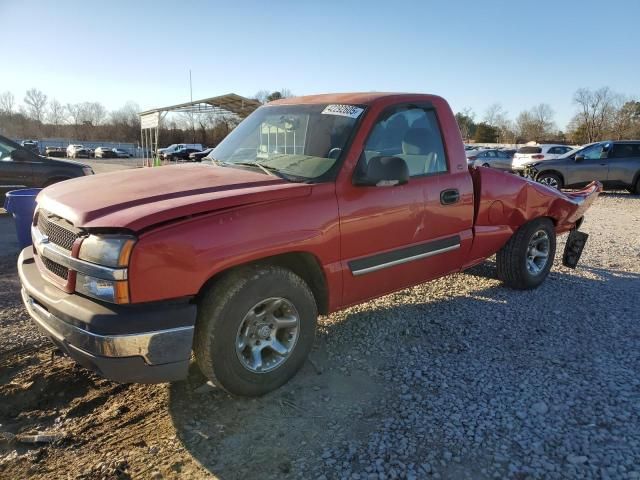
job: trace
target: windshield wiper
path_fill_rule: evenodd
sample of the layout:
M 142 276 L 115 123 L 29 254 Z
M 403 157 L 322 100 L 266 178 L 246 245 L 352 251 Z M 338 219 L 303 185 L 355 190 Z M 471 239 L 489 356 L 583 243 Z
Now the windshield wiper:
M 257 167 L 261 169 L 265 174 L 272 176 L 276 176 L 282 178 L 286 178 L 278 170 L 273 167 L 269 167 L 265 166 L 260 163 L 256 162 L 229 162 L 226 164 L 233 165 L 237 165 L 253 167 Z

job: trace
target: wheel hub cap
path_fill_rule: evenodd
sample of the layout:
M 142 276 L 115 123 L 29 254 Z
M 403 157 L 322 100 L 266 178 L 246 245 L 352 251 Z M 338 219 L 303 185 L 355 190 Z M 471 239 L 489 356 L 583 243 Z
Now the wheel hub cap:
M 273 297 L 261 301 L 251 308 L 244 317 L 238 329 L 235 347 L 237 356 L 244 368 L 254 373 L 264 373 L 274 370 L 283 364 L 294 350 L 299 335 L 300 325 L 299 315 L 295 307 L 289 300 L 279 297 Z
M 545 230 L 539 230 L 534 233 L 529 242 L 527 249 L 527 257 L 526 261 L 527 269 L 532 275 L 538 275 L 544 270 L 547 265 L 549 255 L 550 243 L 549 236 Z

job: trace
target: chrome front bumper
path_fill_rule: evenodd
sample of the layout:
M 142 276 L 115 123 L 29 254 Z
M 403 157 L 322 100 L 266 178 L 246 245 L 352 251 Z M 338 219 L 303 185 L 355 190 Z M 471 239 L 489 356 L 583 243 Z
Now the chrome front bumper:
M 106 357 L 129 357 L 138 356 L 143 358 L 148 365 L 155 365 L 176 362 L 190 357 L 194 327 L 181 327 L 138 334 L 118 335 L 98 335 L 77 327 L 65 322 L 49 312 L 29 295 L 23 287 L 22 292 L 22 298 L 28 312 L 32 318 L 43 332 L 61 342 L 67 343 L 90 354 Z
M 191 354 L 195 326 L 196 306 L 188 300 L 123 306 L 104 304 L 79 295 L 66 293 L 43 278 L 36 264 L 30 246 L 19 255 L 18 270 L 22 286 L 22 298 L 28 312 L 41 332 L 50 338 L 52 342 L 83 366 L 96 371 L 107 378 L 120 382 L 158 383 L 182 379 L 187 375 Z

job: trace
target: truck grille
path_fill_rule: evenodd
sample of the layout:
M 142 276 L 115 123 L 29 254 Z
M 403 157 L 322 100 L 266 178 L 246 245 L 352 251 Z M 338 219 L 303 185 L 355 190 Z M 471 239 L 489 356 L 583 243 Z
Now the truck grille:
M 36 222 L 37 228 L 43 236 L 48 237 L 49 242 L 70 253 L 76 239 L 80 236 L 82 232 L 65 219 L 52 214 L 46 210 L 40 209 L 37 214 Z M 69 268 L 43 256 L 42 255 L 41 259 L 45 269 L 51 274 L 65 281 L 69 280 Z
M 68 268 L 53 261 L 47 258 L 43 257 L 42 256 L 42 260 L 47 270 L 57 276 L 65 280 L 68 280 L 69 271 Z
M 80 236 L 80 230 L 74 227 L 71 223 L 44 210 L 39 210 L 37 220 L 37 227 L 43 235 L 48 237 L 50 242 L 68 251 L 71 251 L 74 241 Z

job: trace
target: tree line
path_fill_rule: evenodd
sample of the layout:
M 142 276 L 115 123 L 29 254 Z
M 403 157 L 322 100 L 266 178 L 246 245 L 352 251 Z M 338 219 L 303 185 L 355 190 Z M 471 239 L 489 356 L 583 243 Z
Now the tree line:
M 485 111 L 481 120 L 476 121 L 476 114 L 468 107 L 455 115 L 464 140 L 482 143 L 524 143 L 529 141 L 580 144 L 607 139 L 640 139 L 640 101 L 616 93 L 607 86 L 594 90 L 584 88 L 578 89 L 573 96 L 575 114 L 564 131 L 558 129 L 554 120 L 554 111 L 548 104 L 542 103 L 521 112 L 513 119 L 509 118 L 508 112 L 498 103 L 493 104 Z M 0 133 L 13 138 L 66 138 L 84 141 L 140 142 L 139 106 L 133 102 L 128 102 L 119 109 L 109 111 L 99 102 L 62 103 L 35 88 L 27 90 L 21 103 L 17 102 L 13 93 L 6 91 L 0 94 Z M 160 130 L 162 144 L 190 142 L 211 146 L 217 145 L 238 123 L 238 119 L 232 116 L 200 114 L 174 114 L 167 117 Z M 261 90 L 253 96 L 262 103 L 292 96 L 291 90 L 285 88 L 275 91 Z
M 98 142 L 103 141 L 140 143 L 140 120 L 138 114 L 140 107 L 134 102 L 128 102 L 119 109 L 109 111 L 99 102 L 62 103 L 36 88 L 27 90 L 21 103 L 17 101 L 13 93 L 8 91 L 0 93 L 0 133 L 10 138 L 31 139 L 49 139 L 56 138 Z M 208 146 L 215 146 L 238 124 L 238 118 L 232 115 L 180 113 L 168 115 L 166 120 L 161 126 L 159 134 L 162 144 L 189 142 L 198 143 Z M 261 90 L 253 97 L 263 103 L 292 95 L 288 88 L 275 91 Z
M 495 102 L 486 110 L 482 119 L 477 122 L 475 113 L 470 109 L 465 109 L 455 115 L 462 135 L 465 141 L 474 141 L 478 143 L 507 143 L 514 144 L 535 141 L 541 143 L 559 143 L 582 144 L 605 140 L 640 139 L 640 101 L 616 93 L 606 86 L 595 90 L 581 88 L 576 91 L 573 97 L 575 112 L 565 131 L 558 129 L 554 121 L 554 111 L 548 104 L 542 103 L 519 113 L 515 119 L 511 120 L 501 104 Z

